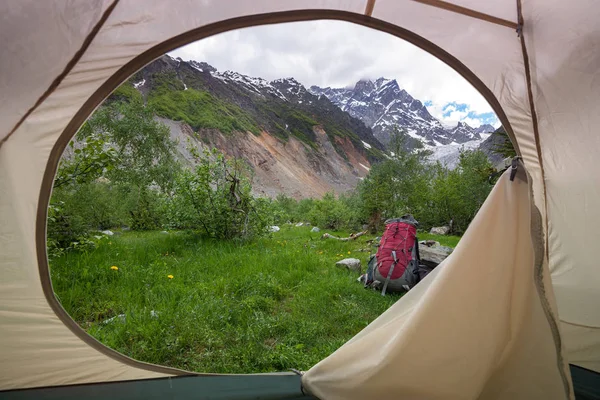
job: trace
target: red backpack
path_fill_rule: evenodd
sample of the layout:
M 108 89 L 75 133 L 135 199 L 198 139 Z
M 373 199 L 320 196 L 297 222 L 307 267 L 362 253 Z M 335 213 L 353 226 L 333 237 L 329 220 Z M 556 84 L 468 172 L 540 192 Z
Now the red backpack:
M 373 263 L 371 274 L 366 280 L 379 281 L 383 285 L 382 290 L 382 295 L 385 295 L 386 291 L 397 291 L 408 290 L 420 281 L 418 245 L 416 233 L 418 222 L 410 215 L 406 215 L 400 218 L 392 219 L 385 221 L 386 227 Z

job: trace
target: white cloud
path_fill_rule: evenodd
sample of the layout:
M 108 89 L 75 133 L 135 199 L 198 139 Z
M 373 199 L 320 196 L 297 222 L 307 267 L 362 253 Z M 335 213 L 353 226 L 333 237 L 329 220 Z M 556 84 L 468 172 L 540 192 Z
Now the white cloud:
M 481 119 L 477 118 L 474 118 L 469 117 L 465 118 L 461 121 L 467 123 L 468 125 L 474 128 L 476 128 L 484 124 L 484 123 Z
M 468 110 L 478 114 L 492 112 L 491 107 L 477 91 L 455 71 L 436 58 L 411 44 L 391 35 L 358 25 L 340 21 L 321 20 L 254 27 L 223 33 L 186 46 L 171 52 L 172 56 L 188 60 L 206 61 L 221 71 L 230 70 L 271 80 L 283 77 L 294 77 L 306 86 L 313 85 L 339 87 L 353 86 L 359 79 L 384 77 L 396 79 L 400 86 L 416 98 L 424 102 L 432 102 L 428 108 L 435 117 L 449 121 L 462 116 L 456 113 L 451 120 L 443 116 L 444 106 L 451 102 L 468 104 Z

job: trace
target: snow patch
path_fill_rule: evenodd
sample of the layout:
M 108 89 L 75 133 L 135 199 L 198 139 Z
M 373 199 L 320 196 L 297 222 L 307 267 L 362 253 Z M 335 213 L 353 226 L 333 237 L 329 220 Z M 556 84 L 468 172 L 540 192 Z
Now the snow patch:
M 478 148 L 483 141 L 481 140 L 474 140 L 459 144 L 453 141 L 451 144 L 438 146 L 429 148 L 433 153 L 428 157 L 429 161 L 434 162 L 439 161 L 441 164 L 450 169 L 455 169 L 459 163 L 459 155 L 462 150 L 474 150 Z

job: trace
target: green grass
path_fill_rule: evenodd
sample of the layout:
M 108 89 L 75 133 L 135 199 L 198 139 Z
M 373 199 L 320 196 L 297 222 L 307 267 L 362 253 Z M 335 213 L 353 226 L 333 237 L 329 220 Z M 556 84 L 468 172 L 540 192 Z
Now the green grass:
M 436 235 L 427 233 L 423 233 L 419 232 L 417 235 L 419 240 L 434 240 L 439 242 L 443 246 L 456 247 L 460 239 L 460 236 L 442 235 Z
M 369 247 L 366 235 L 353 242 L 320 239 L 321 233 L 311 233 L 310 228 L 285 225 L 280 232 L 251 243 L 221 242 L 205 239 L 192 233 L 126 232 L 100 241 L 97 249 L 83 253 L 70 252 L 51 261 L 51 272 L 55 291 L 61 303 L 77 323 L 106 345 L 138 360 L 201 372 L 240 373 L 283 371 L 289 368 L 308 369 L 338 348 L 377 317 L 398 299 L 398 295 L 382 297 L 378 292 L 364 289 L 356 280 L 358 275 L 335 267 L 335 262 L 344 257 L 356 257 L 362 260 L 364 271 L 369 253 L 357 251 Z M 102 322 L 120 314 L 126 314 L 125 321 Z

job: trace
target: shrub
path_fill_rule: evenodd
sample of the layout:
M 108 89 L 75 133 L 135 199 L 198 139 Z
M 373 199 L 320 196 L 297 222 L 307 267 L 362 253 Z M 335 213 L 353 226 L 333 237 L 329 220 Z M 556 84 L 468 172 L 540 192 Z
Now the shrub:
M 273 222 L 271 201 L 264 199 L 256 199 L 251 194 L 251 181 L 248 169 L 239 159 L 227 160 L 223 154 L 214 149 L 200 154 L 196 153 L 195 157 L 197 164 L 193 170 L 184 170 L 176 180 L 174 190 L 168 207 L 170 224 L 175 227 L 198 229 L 208 236 L 220 239 L 230 239 L 237 238 L 250 239 L 267 233 L 269 227 Z

